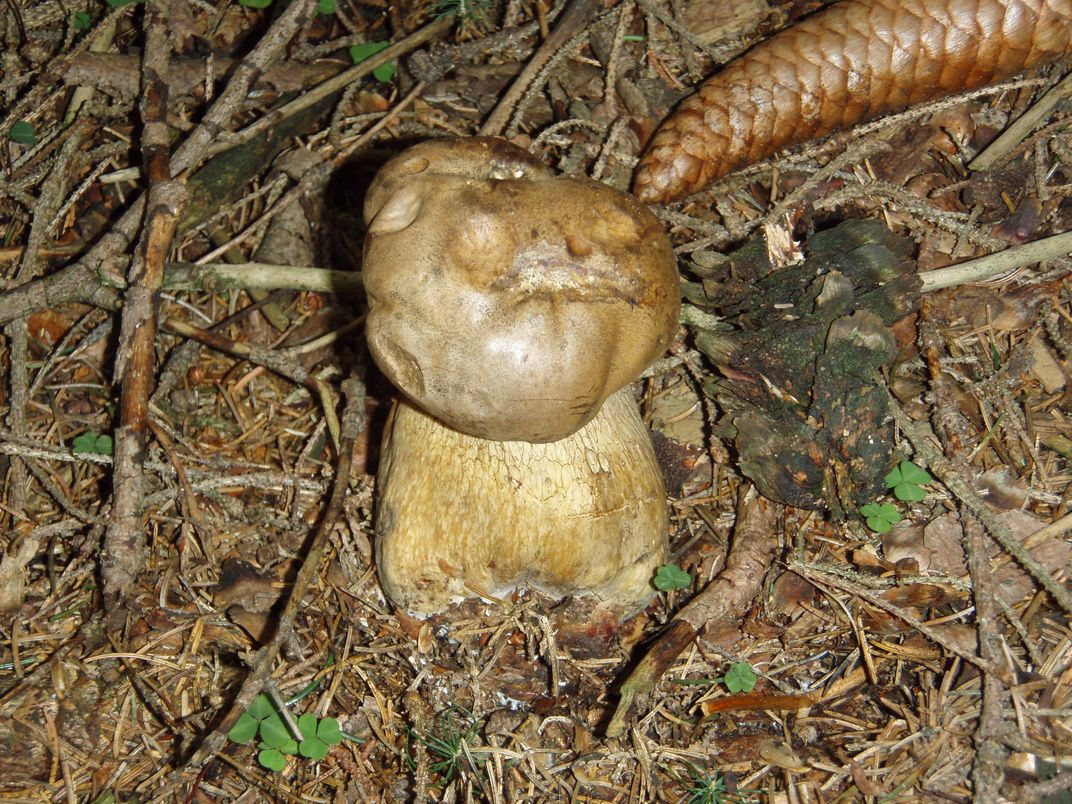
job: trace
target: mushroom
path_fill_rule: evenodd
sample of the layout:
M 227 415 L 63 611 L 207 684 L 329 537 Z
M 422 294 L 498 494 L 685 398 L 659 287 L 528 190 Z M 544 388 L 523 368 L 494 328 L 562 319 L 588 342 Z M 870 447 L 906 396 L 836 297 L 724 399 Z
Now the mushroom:
M 613 604 L 635 608 L 651 597 L 651 576 L 667 555 L 667 504 L 660 470 L 629 386 L 668 347 L 678 326 L 679 296 L 675 257 L 658 220 L 631 196 L 594 181 L 556 177 L 524 150 L 495 138 L 425 141 L 389 161 L 376 176 L 366 198 L 363 278 L 368 300 L 367 337 L 373 359 L 402 393 L 386 427 L 379 469 L 376 558 L 382 587 L 396 606 L 428 615 L 470 596 L 500 597 L 524 586 L 554 598 L 591 593 Z

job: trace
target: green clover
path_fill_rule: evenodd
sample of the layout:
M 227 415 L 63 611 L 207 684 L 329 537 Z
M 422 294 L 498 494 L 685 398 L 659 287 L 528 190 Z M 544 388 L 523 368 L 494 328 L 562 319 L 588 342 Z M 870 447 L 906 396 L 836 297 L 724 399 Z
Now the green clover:
M 329 717 L 319 720 L 312 713 L 307 713 L 298 718 L 298 725 L 304 739 L 299 743 L 299 752 L 302 756 L 315 760 L 322 760 L 327 754 L 330 746 L 338 744 L 342 740 L 342 736 L 337 719 Z
M 104 455 L 113 455 L 113 440 L 111 436 L 107 435 L 99 435 L 92 431 L 86 431 L 75 438 L 72 442 L 74 452 Z
M 920 486 L 933 482 L 933 477 L 926 471 L 911 461 L 902 461 L 884 479 L 885 484 L 892 489 L 895 497 L 901 501 L 910 502 L 917 502 L 925 499 L 926 493 Z
M 33 145 L 36 141 L 36 136 L 33 125 L 27 121 L 23 120 L 18 120 L 13 123 L 8 133 L 8 139 L 16 143 L 24 145 Z
M 871 503 L 861 507 L 858 512 L 864 517 L 868 528 L 877 533 L 886 533 L 894 523 L 900 522 L 902 518 L 897 508 L 891 503 Z
M 285 766 L 286 761 L 283 755 L 292 755 L 298 753 L 298 743 L 291 735 L 290 731 L 283 719 L 278 713 L 274 712 L 260 722 L 260 738 L 258 760 L 263 767 L 276 771 L 281 771 Z
M 730 667 L 723 678 L 724 684 L 731 693 L 750 692 L 754 689 L 757 681 L 757 677 L 754 671 L 747 662 L 735 662 Z
M 389 42 L 368 42 L 351 46 L 349 50 L 349 54 L 354 64 L 360 64 L 388 47 Z M 375 79 L 385 83 L 391 81 L 396 71 L 396 64 L 394 60 L 380 65 L 373 69 L 372 74 Z
M 690 574 L 681 569 L 677 564 L 669 563 L 659 567 L 653 581 L 655 587 L 662 591 L 667 591 L 688 588 L 691 583 L 691 578 Z

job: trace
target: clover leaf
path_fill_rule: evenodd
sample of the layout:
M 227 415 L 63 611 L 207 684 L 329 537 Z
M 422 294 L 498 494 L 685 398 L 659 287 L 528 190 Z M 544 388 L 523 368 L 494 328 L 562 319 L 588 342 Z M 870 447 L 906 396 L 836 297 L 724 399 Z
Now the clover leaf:
M 933 481 L 933 477 L 926 471 L 911 461 L 901 461 L 884 479 L 885 484 L 892 489 L 895 497 L 900 500 L 907 502 L 917 502 L 925 499 L 926 493 L 921 486 Z
M 299 745 L 299 752 L 302 756 L 315 760 L 321 760 L 327 755 L 329 747 L 342 741 L 342 735 L 338 725 L 338 721 L 334 718 L 325 718 L 319 721 L 312 713 L 307 713 L 298 718 L 298 725 L 304 738 Z
M 687 588 L 691 582 L 691 577 L 689 573 L 684 571 L 676 563 L 669 563 L 659 567 L 654 578 L 653 582 L 656 588 L 662 591 L 667 591 Z
M 390 43 L 381 41 L 382 42 L 368 42 L 351 46 L 349 50 L 349 54 L 354 64 L 360 64 L 388 47 Z M 391 81 L 396 71 L 396 65 L 394 60 L 380 65 L 373 69 L 372 74 L 375 79 L 385 83 Z
M 90 430 L 79 435 L 72 441 L 72 445 L 75 452 L 105 455 L 111 455 L 113 452 L 113 440 L 111 436 L 107 435 L 99 435 Z
M 890 530 L 892 525 L 901 521 L 902 517 L 897 508 L 891 503 L 871 503 L 860 507 L 859 512 L 865 519 L 868 528 L 877 533 L 884 533 Z
M 723 679 L 724 684 L 731 693 L 750 692 L 754 689 L 757 679 L 755 672 L 747 662 L 735 662 L 730 666 Z

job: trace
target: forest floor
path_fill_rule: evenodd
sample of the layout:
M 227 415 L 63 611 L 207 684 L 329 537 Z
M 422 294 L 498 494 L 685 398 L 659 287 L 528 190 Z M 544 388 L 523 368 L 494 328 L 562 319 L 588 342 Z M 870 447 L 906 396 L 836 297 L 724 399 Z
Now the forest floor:
M 356 0 L 206 2 L 10 1 L 0 8 L 0 232 L 3 426 L 0 430 L 0 801 L 207 801 L 770 802 L 1072 800 L 1072 649 L 1068 583 L 1072 458 L 1072 260 L 1053 254 L 983 280 L 937 289 L 920 275 L 1072 229 L 1072 139 L 1060 106 L 986 172 L 966 164 L 1061 77 L 1059 66 L 895 115 L 737 172 L 686 201 L 654 207 L 678 254 L 687 308 L 672 356 L 635 387 L 668 481 L 672 570 L 646 609 L 618 625 L 532 594 L 469 602 L 429 622 L 393 610 L 379 586 L 373 559 L 377 449 L 394 390 L 373 368 L 363 341 L 360 275 L 362 193 L 380 163 L 415 141 L 488 132 L 509 137 L 554 169 L 628 189 L 642 144 L 692 85 L 821 2 L 606 1 Z M 805 257 L 855 255 L 862 230 L 912 281 L 882 336 L 894 345 L 833 437 L 789 438 L 821 479 L 743 461 L 741 406 L 758 404 L 777 432 L 798 366 L 750 363 L 789 316 L 761 325 L 754 304 L 776 309 L 761 280 Z M 762 560 L 745 597 L 723 599 L 722 617 L 692 623 L 652 678 L 623 700 L 623 687 L 691 601 L 703 612 L 728 563 Z M 879 444 L 873 496 L 830 495 L 828 480 L 852 461 L 836 451 L 852 431 Z M 521 92 L 508 93 L 528 64 L 541 66 Z M 725 343 L 752 354 L 730 365 Z

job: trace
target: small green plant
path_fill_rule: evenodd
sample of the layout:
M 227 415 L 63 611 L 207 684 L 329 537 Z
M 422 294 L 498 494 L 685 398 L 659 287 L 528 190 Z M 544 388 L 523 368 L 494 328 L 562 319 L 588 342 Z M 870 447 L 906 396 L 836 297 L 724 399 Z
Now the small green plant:
M 868 528 L 877 533 L 886 533 L 891 527 L 902 519 L 897 507 L 890 503 L 871 503 L 863 506 L 859 509 L 860 513 L 865 519 Z
M 389 46 L 389 42 L 367 42 L 351 46 L 349 50 L 350 57 L 355 65 L 362 63 Z M 375 79 L 385 83 L 392 80 L 396 72 L 396 61 L 391 61 L 380 65 L 373 69 L 372 74 Z
M 298 751 L 302 756 L 315 760 L 320 760 L 326 757 L 330 747 L 341 742 L 343 738 L 337 719 L 331 717 L 319 719 L 311 713 L 306 713 L 299 717 L 298 726 L 303 738 L 298 747 Z
M 129 5 L 140 2 L 145 2 L 145 0 L 105 0 L 106 4 L 110 7 L 114 9 L 120 8 Z
M 437 17 L 454 17 L 464 22 L 481 22 L 485 20 L 486 13 L 491 6 L 490 0 L 437 0 L 435 5 Z
M 316 10 L 316 15 L 330 16 L 335 14 L 336 4 L 335 0 L 318 0 Z
M 297 740 L 267 695 L 262 693 L 254 698 L 246 712 L 239 717 L 228 733 L 228 739 L 243 745 L 258 737 L 258 761 L 261 766 L 273 771 L 280 772 L 285 768 L 287 756 L 298 754 L 304 757 L 315 760 L 323 759 L 331 746 L 339 743 L 344 738 L 335 717 L 319 719 L 310 712 L 303 715 L 296 721 L 302 740 Z
M 921 487 L 935 480 L 927 471 L 910 461 L 903 460 L 885 476 L 884 481 L 887 487 L 891 489 L 895 498 L 904 502 L 917 502 L 926 498 L 926 491 Z M 874 502 L 863 506 L 858 511 L 864 518 L 868 528 L 877 533 L 886 533 L 893 525 L 902 520 L 902 516 L 897 507 L 891 503 Z
M 683 804 L 740 804 L 753 800 L 751 796 L 729 791 L 725 777 L 717 771 L 709 772 L 694 766 L 690 766 L 691 785 L 686 788 L 686 796 L 683 800 Z
M 728 669 L 722 680 L 729 692 L 735 694 L 743 692 L 748 693 L 753 690 L 757 682 L 757 674 L 747 662 L 734 662 Z
M 433 732 L 423 736 L 415 732 L 410 732 L 421 744 L 425 746 L 432 760 L 429 769 L 439 777 L 438 784 L 445 786 L 466 770 L 477 770 L 472 763 L 479 761 L 468 746 L 476 737 L 479 725 L 468 712 L 459 707 L 452 706 L 441 715 Z M 416 767 L 411 759 L 411 766 Z
M 83 11 L 73 13 L 71 22 L 76 31 L 83 32 L 89 30 L 92 26 L 92 17 L 90 13 Z
M 921 487 L 926 484 L 933 482 L 933 478 L 928 472 L 912 462 L 906 460 L 899 463 L 884 479 L 885 484 L 892 489 L 895 497 L 899 500 L 907 502 L 917 502 L 925 499 L 926 493 Z
M 14 122 L 8 132 L 8 139 L 19 144 L 28 145 L 33 145 L 36 141 L 36 136 L 34 128 L 30 122 L 23 120 L 19 120 Z
M 106 434 L 99 435 L 92 431 L 86 431 L 75 438 L 72 442 L 74 452 L 104 455 L 113 455 L 113 440 L 111 436 Z
M 669 563 L 659 567 L 653 579 L 653 583 L 656 588 L 662 591 L 668 591 L 688 588 L 691 583 L 691 575 L 687 572 L 683 570 L 675 563 Z

